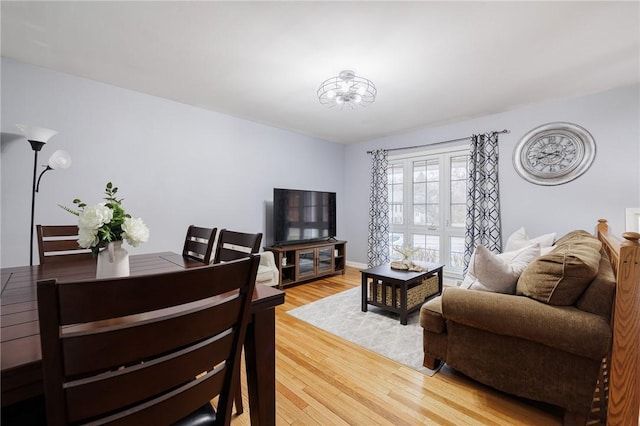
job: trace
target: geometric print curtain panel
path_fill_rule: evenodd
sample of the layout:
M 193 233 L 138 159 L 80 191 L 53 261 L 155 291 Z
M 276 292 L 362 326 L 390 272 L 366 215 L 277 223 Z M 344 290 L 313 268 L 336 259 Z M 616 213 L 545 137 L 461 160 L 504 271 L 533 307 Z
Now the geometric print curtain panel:
M 387 150 L 379 149 L 372 152 L 372 158 L 369 212 L 368 243 L 368 267 L 374 267 L 389 262 L 389 211 L 387 177 L 387 165 L 388 167 Z
M 467 207 L 464 260 L 464 273 L 466 273 L 471 256 L 476 246 L 480 244 L 495 253 L 501 252 L 501 223 L 498 174 L 498 136 L 496 132 L 472 136 L 470 146 L 470 158 L 467 191 Z

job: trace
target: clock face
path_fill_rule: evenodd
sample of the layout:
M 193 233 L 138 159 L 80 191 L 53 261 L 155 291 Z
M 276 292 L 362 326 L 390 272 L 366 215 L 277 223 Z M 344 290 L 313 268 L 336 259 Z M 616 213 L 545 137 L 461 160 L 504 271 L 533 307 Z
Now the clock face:
M 568 182 L 576 178 L 587 170 L 595 157 L 595 144 L 590 134 L 584 128 L 568 123 L 551 123 L 534 129 L 522 138 L 514 153 L 514 167 L 521 176 L 533 183 L 544 185 L 556 185 Z

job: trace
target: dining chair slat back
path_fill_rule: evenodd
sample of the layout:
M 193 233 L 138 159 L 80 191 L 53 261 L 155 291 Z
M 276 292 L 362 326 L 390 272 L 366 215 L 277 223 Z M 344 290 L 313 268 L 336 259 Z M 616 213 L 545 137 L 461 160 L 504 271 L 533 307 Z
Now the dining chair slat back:
M 74 261 L 91 258 L 93 255 L 90 249 L 81 248 L 78 244 L 78 240 L 79 230 L 77 225 L 36 225 L 37 237 L 38 242 L 39 260 L 40 264 L 47 264 Z
M 243 258 L 259 252 L 262 237 L 262 233 L 253 234 L 221 229 L 219 233 L 216 248 L 214 259 L 214 263 L 227 262 Z M 242 390 L 242 386 L 240 382 L 240 376 L 238 375 L 236 387 L 236 393 L 234 399 L 237 414 L 243 414 Z
M 215 255 L 214 263 L 224 262 L 244 258 L 259 251 L 262 238 L 262 233 L 246 233 L 222 229 L 219 233 Z
M 183 255 L 206 263 L 210 263 L 213 252 L 217 228 L 211 228 L 199 227 L 191 224 L 188 228 L 183 249 Z
M 146 424 L 215 425 L 229 425 L 232 401 L 238 379 L 241 349 L 245 337 L 259 259 L 259 255 L 237 261 L 159 274 L 61 283 L 53 279 L 38 282 L 37 289 L 47 420 L 49 426 L 92 421 L 140 425 Z M 215 410 L 209 402 L 219 395 Z

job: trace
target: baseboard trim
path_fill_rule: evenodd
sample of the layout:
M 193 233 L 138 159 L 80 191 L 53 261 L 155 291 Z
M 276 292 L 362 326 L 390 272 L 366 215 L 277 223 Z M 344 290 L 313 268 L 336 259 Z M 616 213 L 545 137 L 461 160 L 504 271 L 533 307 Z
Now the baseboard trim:
M 347 261 L 346 264 L 347 266 L 356 268 L 362 270 L 362 269 L 366 269 L 368 268 L 367 264 L 357 262 Z

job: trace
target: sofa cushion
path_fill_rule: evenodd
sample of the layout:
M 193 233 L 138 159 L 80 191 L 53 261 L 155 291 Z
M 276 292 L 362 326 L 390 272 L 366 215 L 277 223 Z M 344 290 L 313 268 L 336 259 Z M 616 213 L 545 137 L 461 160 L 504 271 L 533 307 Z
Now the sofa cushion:
M 546 234 L 530 239 L 524 227 L 522 227 L 509 236 L 504 247 L 504 251 L 508 252 L 520 249 L 538 243 L 541 249 L 552 246 L 557 233 Z
M 608 320 L 611 316 L 616 286 L 616 279 L 608 256 L 602 249 L 600 263 L 597 276 L 591 283 L 577 301 L 575 306 L 580 310 L 599 315 Z
M 527 297 L 475 291 L 447 287 L 443 289 L 442 300 L 442 314 L 447 322 L 447 332 L 450 340 L 455 338 L 450 322 L 463 324 L 470 327 L 484 330 L 495 334 L 509 336 L 532 341 L 580 356 L 600 360 L 610 349 L 612 334 L 608 319 L 579 310 L 573 306 L 555 306 L 543 303 Z
M 442 315 L 442 299 L 440 295 L 431 299 L 427 302 L 423 304 L 420 310 L 420 316 L 419 321 L 421 326 L 427 330 L 436 333 L 444 333 L 446 329 L 445 322 Z
M 573 305 L 598 273 L 601 257 L 600 252 L 602 245 L 600 241 L 589 235 L 579 235 L 575 234 L 561 239 L 559 243 L 551 252 L 536 259 L 522 272 L 517 284 L 517 294 L 522 294 L 545 303 L 556 305 Z
M 514 294 L 517 282 L 520 275 L 529 263 L 539 256 L 540 252 L 540 247 L 538 243 L 519 250 L 497 254 L 493 253 L 482 245 L 478 245 L 472 255 L 467 273 L 461 285 L 462 288 L 483 291 L 489 291 L 510 294 Z

